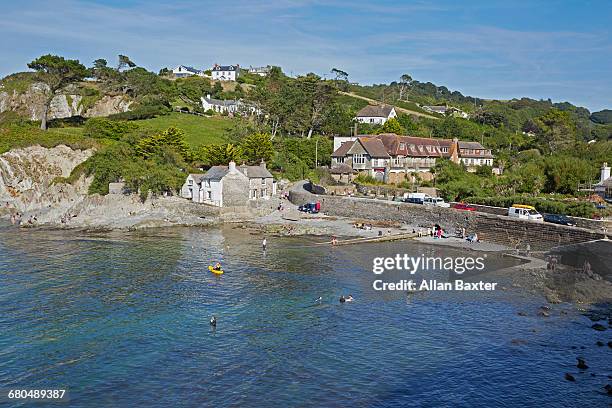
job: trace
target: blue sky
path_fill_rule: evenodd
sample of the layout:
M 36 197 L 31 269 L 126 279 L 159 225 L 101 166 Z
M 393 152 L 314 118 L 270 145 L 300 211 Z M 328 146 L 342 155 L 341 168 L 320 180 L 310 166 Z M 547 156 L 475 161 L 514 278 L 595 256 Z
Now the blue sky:
M 88 66 L 96 57 L 114 61 L 118 53 L 129 55 L 137 64 L 154 71 L 179 64 L 208 68 L 212 63 L 250 65 L 280 65 L 289 75 L 314 72 L 324 76 L 334 67 L 348 71 L 351 81 L 366 83 L 392 82 L 405 72 L 421 82 L 429 81 L 472 96 L 503 99 L 525 96 L 571 102 L 595 110 L 612 107 L 612 1 L 398 1 L 281 0 L 273 1 L 246 0 L 214 1 L 129 0 L 2 0 L 0 24 L 0 76 L 25 69 L 27 62 L 42 54 L 53 53 L 81 60 Z

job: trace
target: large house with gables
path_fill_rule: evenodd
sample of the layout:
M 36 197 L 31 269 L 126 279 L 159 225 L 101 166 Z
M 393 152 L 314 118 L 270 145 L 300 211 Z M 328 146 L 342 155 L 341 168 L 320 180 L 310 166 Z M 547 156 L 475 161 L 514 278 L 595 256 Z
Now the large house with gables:
M 366 173 L 380 180 L 395 183 L 403 180 L 416 173 L 423 179 L 431 178 L 430 170 L 436 163 L 436 159 L 444 158 L 449 159 L 456 163 L 464 163 L 469 171 L 475 171 L 480 166 L 487 165 L 492 166 L 494 158 L 490 149 L 485 148 L 479 142 L 461 142 L 457 140 L 403 136 L 392 134 L 381 134 L 379 135 L 365 135 L 341 138 L 335 145 L 335 150 L 332 154 L 332 174 L 335 168 L 342 169 L 349 167 L 356 173 Z
M 215 64 L 211 70 L 212 79 L 222 81 L 236 81 L 240 74 L 240 65 L 230 65 L 224 66 Z

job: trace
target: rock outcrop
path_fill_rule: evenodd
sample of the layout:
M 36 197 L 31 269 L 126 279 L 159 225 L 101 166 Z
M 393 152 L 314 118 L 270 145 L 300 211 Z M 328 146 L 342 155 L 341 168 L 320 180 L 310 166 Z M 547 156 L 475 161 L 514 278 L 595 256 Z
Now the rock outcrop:
M 122 229 L 156 227 L 178 225 L 205 225 L 217 222 L 220 211 L 218 207 L 202 205 L 177 197 L 167 197 L 149 198 L 144 204 L 137 195 L 110 194 L 103 196 L 97 194 L 89 195 L 88 189 L 92 179 L 82 176 L 72 183 L 65 183 L 58 177 L 68 177 L 73 169 L 93 154 L 93 150 L 74 150 L 66 146 L 61 145 L 53 148 L 45 148 L 38 146 L 12 150 L 0 156 L 0 215 L 19 222 L 23 226 L 43 226 L 65 228 L 100 229 Z
M 104 116 L 128 111 L 132 102 L 124 95 L 104 95 L 90 106 L 84 103 L 84 99 L 81 95 L 77 94 L 75 89 L 73 94 L 61 95 L 56 95 L 51 102 L 48 119 L 57 119 L 66 118 L 74 116 L 93 117 Z M 5 91 L 0 86 L 0 113 L 7 111 L 14 111 L 26 117 L 31 120 L 39 120 L 43 117 L 46 85 L 41 83 L 33 83 L 25 92 L 9 91 Z

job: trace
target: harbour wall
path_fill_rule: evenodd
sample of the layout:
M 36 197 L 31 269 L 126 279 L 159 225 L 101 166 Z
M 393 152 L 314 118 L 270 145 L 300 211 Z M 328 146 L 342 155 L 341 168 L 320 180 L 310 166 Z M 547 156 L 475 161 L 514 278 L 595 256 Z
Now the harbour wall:
M 501 215 L 406 203 L 363 198 L 312 194 L 312 190 L 319 191 L 319 187 L 306 182 L 299 182 L 289 192 L 289 199 L 293 204 L 300 205 L 308 202 L 319 201 L 321 205 L 321 211 L 329 215 L 353 218 L 402 222 L 421 227 L 431 227 L 438 223 L 448 234 L 453 234 L 455 230 L 465 228 L 467 235 L 476 232 L 481 240 L 501 244 L 520 249 L 530 248 L 537 251 L 545 251 L 558 246 L 607 238 L 603 231 L 516 219 Z

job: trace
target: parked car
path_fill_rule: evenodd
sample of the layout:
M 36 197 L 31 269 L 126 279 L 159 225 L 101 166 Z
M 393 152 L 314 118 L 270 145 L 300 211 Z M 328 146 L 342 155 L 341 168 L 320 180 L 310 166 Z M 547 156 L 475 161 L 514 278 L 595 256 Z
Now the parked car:
M 452 208 L 453 208 L 461 210 L 470 211 L 476 211 L 476 208 L 468 204 L 464 203 L 457 203 L 452 206 Z
M 557 224 L 570 226 L 574 226 L 577 224 L 572 219 L 564 215 L 556 214 L 544 214 L 543 219 L 544 217 L 544 221 Z
M 415 197 L 407 197 L 402 200 L 403 202 L 415 204 L 422 204 L 424 203 L 424 199 L 423 198 Z
M 309 203 L 299 206 L 298 209 L 300 211 L 308 213 L 315 214 L 319 212 L 317 209 L 317 204 L 313 202 L 312 202 L 310 203 Z
M 508 216 L 514 218 L 524 219 L 534 221 L 543 222 L 543 217 L 533 206 L 517 204 L 515 204 L 508 209 Z
M 425 197 L 424 201 L 423 202 L 424 205 L 431 205 L 440 207 L 449 208 L 451 204 L 444 202 L 443 198 L 437 197 Z

